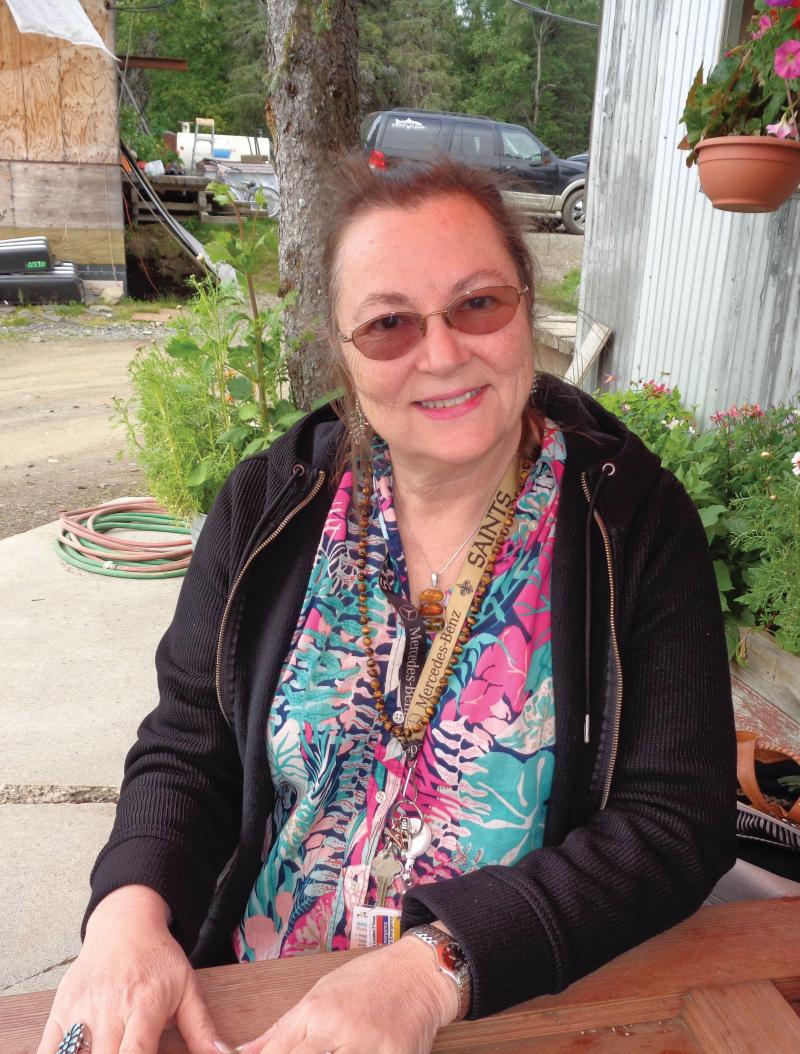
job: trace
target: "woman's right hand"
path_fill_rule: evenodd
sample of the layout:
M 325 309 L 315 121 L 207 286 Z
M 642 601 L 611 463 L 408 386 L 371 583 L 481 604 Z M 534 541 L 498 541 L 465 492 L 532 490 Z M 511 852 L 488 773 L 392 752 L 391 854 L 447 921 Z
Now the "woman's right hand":
M 55 1054 L 66 1030 L 77 1021 L 87 1025 L 93 1054 L 156 1054 L 161 1033 L 173 1018 L 191 1054 L 217 1054 L 230 1048 L 220 1042 L 201 995 L 196 976 L 183 950 L 168 930 L 169 909 L 164 899 L 145 886 L 126 886 L 111 893 L 100 902 L 88 921 L 83 949 L 60 983 L 37 1054 Z

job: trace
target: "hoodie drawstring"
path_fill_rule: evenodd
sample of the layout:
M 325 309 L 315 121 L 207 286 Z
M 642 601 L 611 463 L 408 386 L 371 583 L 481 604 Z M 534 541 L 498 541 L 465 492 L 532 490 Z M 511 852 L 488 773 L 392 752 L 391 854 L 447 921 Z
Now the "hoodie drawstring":
M 592 596 L 591 557 L 591 534 L 597 499 L 606 479 L 614 475 L 616 468 L 613 463 L 607 462 L 602 465 L 601 472 L 590 497 L 585 534 L 585 596 L 584 655 L 584 684 L 585 700 L 583 742 L 588 745 L 590 739 L 590 717 L 591 647 L 591 618 Z

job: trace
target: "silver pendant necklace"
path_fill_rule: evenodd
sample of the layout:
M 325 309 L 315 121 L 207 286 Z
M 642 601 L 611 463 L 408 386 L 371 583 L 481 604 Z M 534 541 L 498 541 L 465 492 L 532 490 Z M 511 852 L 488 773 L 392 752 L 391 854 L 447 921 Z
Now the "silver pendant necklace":
M 421 554 L 430 574 L 432 588 L 439 588 L 438 584 L 441 577 L 471 539 L 482 523 L 484 513 L 462 542 L 438 572 L 434 571 L 429 562 L 422 546 L 413 529 L 399 497 L 399 493 L 394 489 L 393 494 L 394 501 L 406 521 L 406 525 Z

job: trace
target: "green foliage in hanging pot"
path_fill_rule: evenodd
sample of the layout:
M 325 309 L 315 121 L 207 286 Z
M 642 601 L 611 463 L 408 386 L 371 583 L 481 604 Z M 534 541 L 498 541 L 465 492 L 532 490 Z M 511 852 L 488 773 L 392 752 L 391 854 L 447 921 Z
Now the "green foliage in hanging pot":
M 702 186 L 716 207 L 732 211 L 773 211 L 796 189 L 800 180 L 800 132 L 797 127 L 800 110 L 800 0 L 758 0 L 744 42 L 729 51 L 705 79 L 702 65 L 691 87 L 681 119 L 687 132 L 678 147 L 688 150 L 687 165 L 699 164 Z

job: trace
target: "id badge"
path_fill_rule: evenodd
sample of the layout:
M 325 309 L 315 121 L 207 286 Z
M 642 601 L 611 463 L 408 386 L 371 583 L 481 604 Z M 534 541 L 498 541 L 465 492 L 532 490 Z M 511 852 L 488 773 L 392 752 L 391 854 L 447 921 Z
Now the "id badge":
M 356 906 L 353 911 L 350 944 L 350 948 L 370 948 L 395 943 L 400 937 L 400 923 L 401 911 L 397 909 L 361 906 Z

